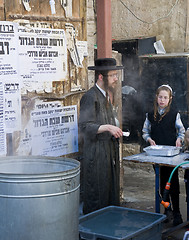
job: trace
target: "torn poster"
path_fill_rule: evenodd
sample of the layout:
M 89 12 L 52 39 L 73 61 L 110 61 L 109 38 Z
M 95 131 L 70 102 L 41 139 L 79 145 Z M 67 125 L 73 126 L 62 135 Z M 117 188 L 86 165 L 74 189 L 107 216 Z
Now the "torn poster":
M 68 17 L 72 17 L 72 0 L 60 0 L 61 2 L 61 4 L 65 11 L 65 16 Z
M 79 55 L 78 49 L 76 43 L 76 34 L 75 29 L 73 25 L 68 23 L 67 25 L 66 23 L 66 33 L 67 43 L 68 43 L 67 47 L 70 53 L 70 55 L 75 66 L 76 65 L 78 67 L 83 67 L 82 62 Z
M 80 41 L 76 40 L 76 45 L 78 52 L 81 64 L 82 62 L 84 58 L 84 57 L 88 56 L 87 43 L 87 41 Z
M 30 0 L 22 0 L 22 2 L 26 11 L 29 11 L 27 12 L 31 11 L 31 8 L 29 4 L 30 2 Z
M 20 82 L 19 84 L 18 80 L 15 80 L 11 79 L 13 80 L 5 80 L 7 81 L 3 83 L 4 85 L 4 97 L 5 107 L 4 111 L 5 129 L 6 133 L 12 133 L 15 131 L 20 131 L 21 129 L 21 91 Z

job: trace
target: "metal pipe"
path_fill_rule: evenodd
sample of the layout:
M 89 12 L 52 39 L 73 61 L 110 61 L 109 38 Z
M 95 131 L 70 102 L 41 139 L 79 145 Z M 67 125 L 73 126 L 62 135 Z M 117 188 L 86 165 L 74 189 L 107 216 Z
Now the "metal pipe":
M 112 57 L 112 33 L 111 14 L 111 0 L 97 0 L 97 44 L 97 57 L 100 58 L 107 58 Z

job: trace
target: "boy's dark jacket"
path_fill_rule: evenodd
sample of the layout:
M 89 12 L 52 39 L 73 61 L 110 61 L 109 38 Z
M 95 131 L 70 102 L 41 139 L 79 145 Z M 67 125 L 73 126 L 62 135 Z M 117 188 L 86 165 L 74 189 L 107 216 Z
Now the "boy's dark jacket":
M 148 115 L 148 118 L 151 124 L 151 138 L 155 141 L 157 145 L 164 145 L 175 146 L 176 138 L 176 130 L 175 125 L 177 113 L 174 109 L 171 108 L 169 112 L 163 117 L 161 121 L 159 121 L 160 117 L 159 113 L 157 114 L 157 118 L 155 122 L 154 117 L 154 112 L 150 112 Z

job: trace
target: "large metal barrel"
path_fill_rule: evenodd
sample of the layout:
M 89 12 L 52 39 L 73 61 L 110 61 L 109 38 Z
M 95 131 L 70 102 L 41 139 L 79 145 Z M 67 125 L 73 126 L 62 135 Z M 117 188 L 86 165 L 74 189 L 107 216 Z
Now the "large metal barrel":
M 73 159 L 65 158 L 29 157 L 8 157 L 0 158 L 0 240 L 77 240 L 79 237 L 79 197 L 80 175 L 80 166 L 79 162 Z

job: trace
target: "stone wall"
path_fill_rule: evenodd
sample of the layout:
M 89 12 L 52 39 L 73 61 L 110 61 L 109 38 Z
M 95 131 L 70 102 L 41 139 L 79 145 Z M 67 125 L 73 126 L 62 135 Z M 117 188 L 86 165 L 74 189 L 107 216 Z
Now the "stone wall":
M 157 40 L 161 40 L 164 46 L 167 53 L 174 52 L 183 52 L 188 49 L 188 44 L 186 41 L 187 15 L 187 0 L 169 0 L 171 1 L 163 0 L 139 0 L 135 1 L 131 0 L 112 0 L 112 38 L 118 40 L 125 40 L 139 38 L 139 37 L 144 38 L 148 37 L 155 36 Z

